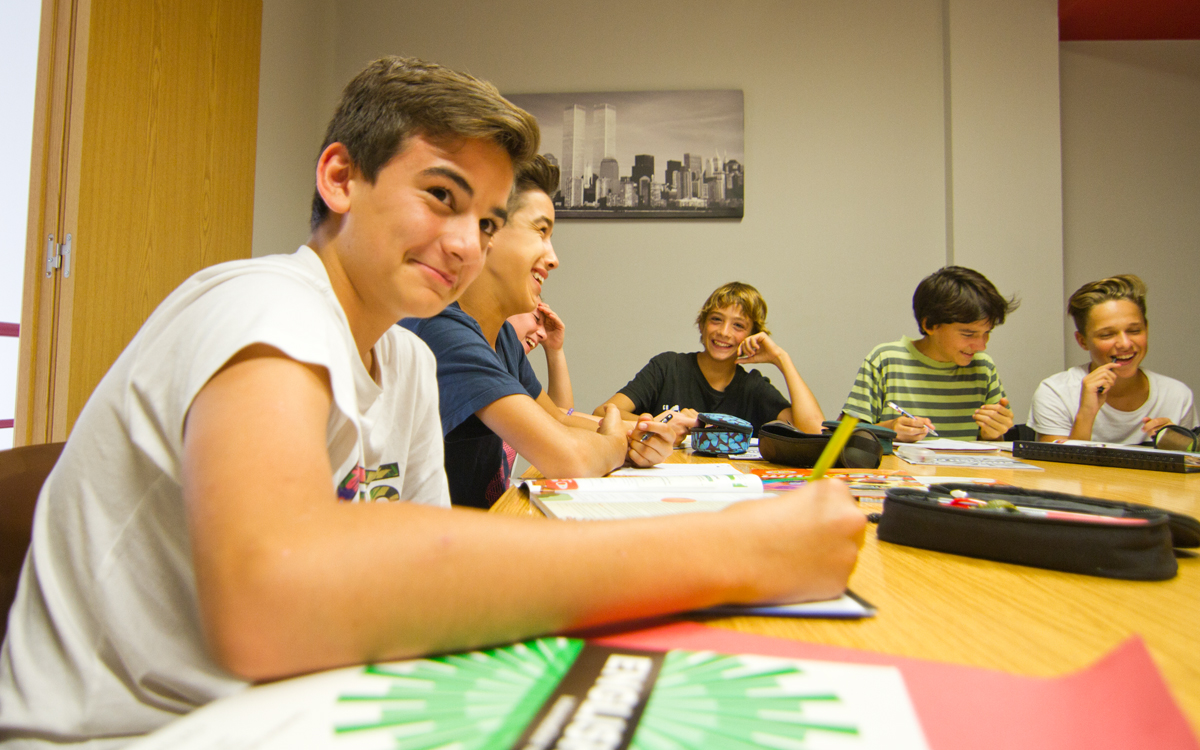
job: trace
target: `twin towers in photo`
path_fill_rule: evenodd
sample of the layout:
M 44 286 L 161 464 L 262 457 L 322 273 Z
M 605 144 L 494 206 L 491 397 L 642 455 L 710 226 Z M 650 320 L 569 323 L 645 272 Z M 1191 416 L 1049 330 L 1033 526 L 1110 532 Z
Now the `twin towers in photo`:
M 717 149 L 713 158 L 707 159 L 695 153 L 683 153 L 681 160 L 669 160 L 661 178 L 655 174 L 655 155 L 637 154 L 629 174 L 622 177 L 617 156 L 616 136 L 617 110 L 613 104 L 599 104 L 592 107 L 589 128 L 587 106 L 576 104 L 564 108 L 562 158 L 560 163 L 553 154 L 546 154 L 548 159 L 560 166 L 561 174 L 558 194 L 554 198 L 556 204 L 566 209 L 705 209 L 741 203 L 743 183 L 742 165 L 734 160 L 726 160 Z

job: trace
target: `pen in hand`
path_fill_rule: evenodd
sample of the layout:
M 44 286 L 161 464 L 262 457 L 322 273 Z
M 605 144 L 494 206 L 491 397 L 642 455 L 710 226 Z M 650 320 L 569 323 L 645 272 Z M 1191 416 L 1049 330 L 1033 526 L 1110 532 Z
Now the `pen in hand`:
M 1106 386 L 1102 385 L 1096 390 L 1097 396 L 1103 395 L 1106 389 Z M 1118 357 L 1112 355 L 1111 359 L 1111 363 L 1115 363 L 1118 361 Z
M 661 423 L 665 424 L 671 421 L 671 420 L 679 410 L 679 406 L 675 405 L 661 418 Z M 645 432 L 640 439 L 640 442 L 646 442 L 652 433 Z
M 914 420 L 919 420 L 919 418 L 899 406 L 894 401 L 890 401 L 886 404 L 894 410 L 902 415 Z M 934 428 L 930 425 L 928 434 L 938 438 L 938 434 Z

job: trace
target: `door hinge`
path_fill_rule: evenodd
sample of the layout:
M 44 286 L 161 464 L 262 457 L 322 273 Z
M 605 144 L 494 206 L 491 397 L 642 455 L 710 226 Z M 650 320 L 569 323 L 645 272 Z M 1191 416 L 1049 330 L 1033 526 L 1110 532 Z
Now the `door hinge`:
M 72 235 L 68 233 L 63 243 L 55 244 L 55 238 L 53 234 L 48 234 L 45 266 L 45 277 L 51 277 L 55 269 L 62 268 L 64 278 L 70 278 Z

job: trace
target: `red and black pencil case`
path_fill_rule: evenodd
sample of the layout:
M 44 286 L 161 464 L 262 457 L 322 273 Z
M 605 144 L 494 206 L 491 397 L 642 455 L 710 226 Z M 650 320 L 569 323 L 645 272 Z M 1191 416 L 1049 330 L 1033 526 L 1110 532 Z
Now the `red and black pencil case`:
M 1014 487 L 982 487 L 976 484 L 941 484 L 924 489 L 888 488 L 877 532 L 879 539 L 887 542 L 977 558 L 1095 576 L 1131 580 L 1167 580 L 1177 574 L 1176 548 L 1200 548 L 1200 521 L 1189 516 L 1141 504 Z

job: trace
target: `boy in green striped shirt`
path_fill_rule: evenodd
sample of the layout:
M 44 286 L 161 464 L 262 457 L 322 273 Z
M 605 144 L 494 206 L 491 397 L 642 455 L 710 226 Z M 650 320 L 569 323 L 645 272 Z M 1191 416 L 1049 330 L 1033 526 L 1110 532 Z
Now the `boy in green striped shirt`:
M 946 266 L 922 280 L 913 295 L 913 311 L 923 337 L 916 340 L 906 338 L 874 347 L 861 366 L 842 412 L 850 416 L 896 430 L 899 442 L 916 442 L 934 431 L 941 437 L 963 440 L 998 440 L 1013 426 L 1013 415 L 992 358 L 984 353 L 992 328 L 1003 323 L 1007 314 L 1018 308 L 1016 298 L 1005 299 L 988 279 L 974 270 L 958 266 Z M 889 406 L 889 401 L 902 409 L 907 415 Z

